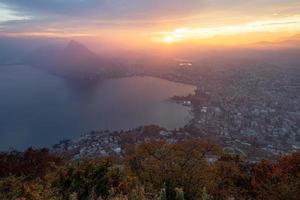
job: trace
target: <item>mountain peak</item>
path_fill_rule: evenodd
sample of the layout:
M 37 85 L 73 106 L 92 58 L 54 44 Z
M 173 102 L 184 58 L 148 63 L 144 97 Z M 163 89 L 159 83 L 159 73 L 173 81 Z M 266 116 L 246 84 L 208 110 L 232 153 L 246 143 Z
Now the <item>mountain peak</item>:
M 71 40 L 66 47 L 65 50 L 76 50 L 76 51 L 80 50 L 89 51 L 89 49 L 79 42 L 75 41 L 76 40 Z
M 68 44 L 63 51 L 63 55 L 64 57 L 68 57 L 74 59 L 74 60 L 79 59 L 86 58 L 90 58 L 95 56 L 93 52 L 92 52 L 85 46 L 79 42 L 72 40 L 68 43 Z

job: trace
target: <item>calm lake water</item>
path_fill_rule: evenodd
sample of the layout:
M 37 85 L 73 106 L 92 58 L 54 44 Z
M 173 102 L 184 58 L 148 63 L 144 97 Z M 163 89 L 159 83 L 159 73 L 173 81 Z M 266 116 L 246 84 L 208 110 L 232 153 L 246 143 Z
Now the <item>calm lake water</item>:
M 194 92 L 195 88 L 194 86 L 177 83 L 151 77 L 134 77 L 108 80 L 100 83 L 81 84 L 68 81 L 39 70 L 26 66 L 0 66 L 0 150 L 5 150 L 11 147 L 22 149 L 26 148 L 30 146 L 37 147 L 49 146 L 56 143 L 62 139 L 72 139 L 86 132 L 94 130 L 118 130 L 135 128 L 142 125 L 156 124 L 171 129 L 184 126 L 192 117 L 189 108 L 166 100 L 175 95 L 186 95 Z

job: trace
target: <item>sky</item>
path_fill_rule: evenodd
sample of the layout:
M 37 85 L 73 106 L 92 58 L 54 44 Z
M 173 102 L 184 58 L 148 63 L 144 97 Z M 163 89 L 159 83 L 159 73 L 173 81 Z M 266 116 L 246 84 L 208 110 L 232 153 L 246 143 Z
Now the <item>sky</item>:
M 187 43 L 194 43 L 214 45 L 236 45 L 299 39 L 300 31 L 300 0 L 253 0 L 249 1 L 241 0 L 0 0 L 0 36 L 19 37 L 25 36 L 32 37 L 75 38 L 83 37 L 132 44 L 149 45 L 153 44 L 160 45 L 166 45 Z

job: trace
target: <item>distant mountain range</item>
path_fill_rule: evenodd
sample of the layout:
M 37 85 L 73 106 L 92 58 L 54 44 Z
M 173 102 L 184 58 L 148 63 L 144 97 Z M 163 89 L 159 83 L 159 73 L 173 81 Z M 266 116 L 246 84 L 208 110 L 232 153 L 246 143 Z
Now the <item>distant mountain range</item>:
M 25 59 L 25 63 L 30 65 L 47 71 L 56 75 L 62 76 L 66 78 L 75 79 L 85 79 L 94 80 L 109 77 L 115 77 L 127 71 L 127 66 L 122 64 L 118 59 L 110 58 L 95 54 L 82 44 L 76 41 L 71 40 L 65 48 L 61 49 L 51 46 L 45 46 L 38 49 L 34 51 Z
M 128 52 L 104 54 L 97 55 L 85 46 L 77 41 L 72 40 L 63 48 L 58 48 L 54 46 L 46 46 L 39 48 L 31 53 L 25 58 L 24 64 L 48 71 L 50 73 L 70 79 L 99 80 L 109 78 L 116 78 L 137 75 L 151 74 L 154 72 L 162 72 L 177 66 L 177 61 L 174 59 L 164 57 L 150 54 L 145 54 L 138 52 Z
M 48 40 L 42 41 L 14 39 L 0 39 L 0 64 L 22 64 L 29 65 L 59 76 L 70 79 L 99 80 L 109 78 L 116 78 L 135 75 L 160 75 L 169 73 L 178 67 L 179 58 L 193 62 L 193 67 L 200 67 L 207 62 L 212 62 L 216 64 L 210 64 L 211 68 L 224 66 L 225 64 L 230 65 L 237 62 L 246 64 L 249 60 L 264 63 L 279 65 L 299 66 L 300 60 L 299 56 L 300 48 L 293 47 L 285 48 L 277 48 L 277 46 L 284 47 L 288 46 L 279 44 L 293 43 L 296 47 L 300 40 L 300 36 L 295 36 L 292 41 L 283 41 L 280 43 L 272 43 L 262 42 L 248 48 L 213 48 L 209 48 L 198 46 L 174 47 L 173 51 L 169 52 L 163 49 L 155 51 L 149 50 L 142 51 L 136 50 L 127 50 L 121 51 L 117 49 L 113 50 L 106 50 L 104 46 L 98 55 L 79 42 L 72 40 L 66 44 L 66 41 Z M 52 44 L 47 46 L 46 44 Z

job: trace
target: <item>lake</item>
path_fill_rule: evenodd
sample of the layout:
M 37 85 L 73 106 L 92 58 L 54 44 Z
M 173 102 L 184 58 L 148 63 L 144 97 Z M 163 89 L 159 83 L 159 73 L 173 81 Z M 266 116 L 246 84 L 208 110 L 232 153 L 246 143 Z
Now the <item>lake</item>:
M 94 130 L 125 130 L 138 127 L 137 126 L 155 124 L 170 129 L 182 127 L 191 120 L 192 116 L 188 107 L 168 101 L 169 98 L 175 95 L 186 95 L 194 92 L 195 86 L 172 82 L 158 78 L 148 77 L 133 77 L 116 79 L 112 79 L 97 83 L 84 83 L 72 82 L 28 66 L 19 65 L 17 66 L 0 66 L 0 150 L 6 150 L 12 147 L 21 150 L 30 146 L 37 147 L 48 147 L 58 142 L 63 139 L 70 139 L 75 138 L 84 133 Z

